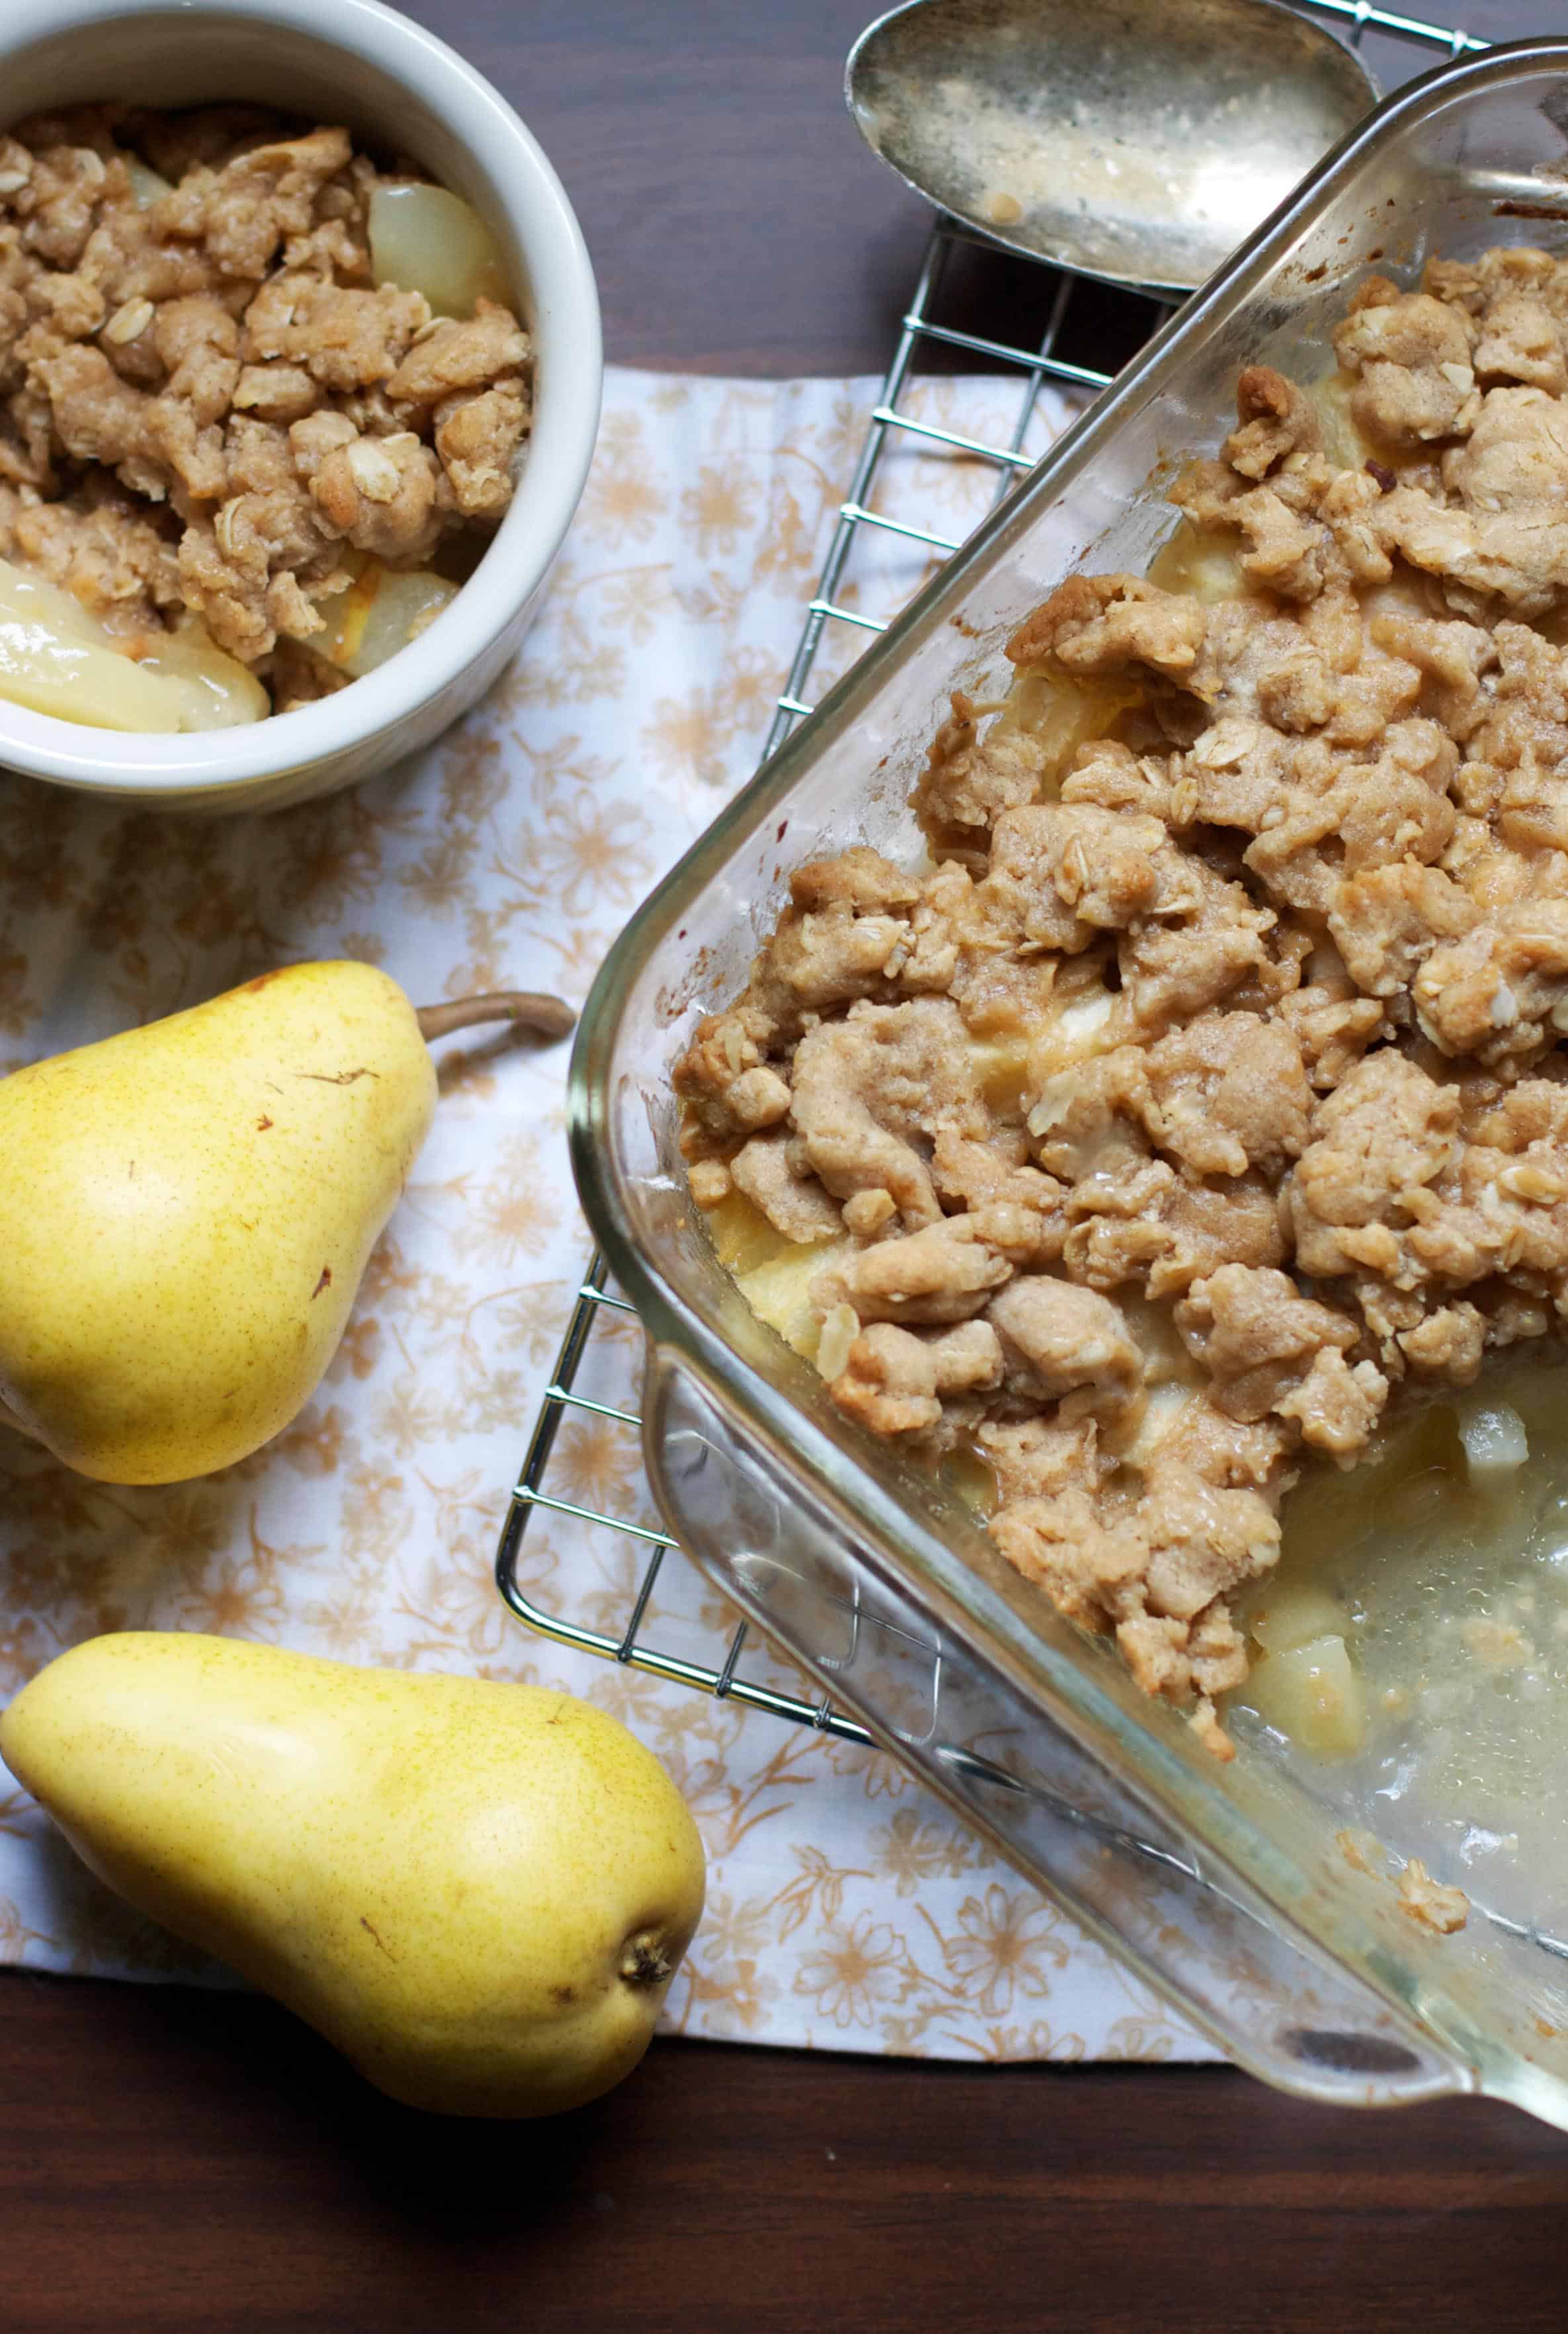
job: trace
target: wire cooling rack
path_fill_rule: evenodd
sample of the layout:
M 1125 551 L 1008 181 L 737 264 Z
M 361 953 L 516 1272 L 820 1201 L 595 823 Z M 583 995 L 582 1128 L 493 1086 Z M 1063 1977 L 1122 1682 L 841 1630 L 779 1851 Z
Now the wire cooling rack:
M 999 502 L 1033 462 L 1022 449 L 1041 389 L 1049 381 L 1099 392 L 1177 302 L 1009 256 L 1002 264 L 1029 280 L 1031 310 L 1042 322 L 1031 346 L 972 330 L 974 260 L 995 265 L 1002 248 L 945 216 L 935 226 L 836 527 L 760 758 L 767 761 L 812 707 L 808 699 L 819 651 L 832 626 L 878 634 L 893 620 L 844 605 L 846 584 L 861 529 L 889 530 L 942 555 L 960 547 L 944 533 L 878 513 L 868 506 L 884 455 L 901 439 L 916 441 L 925 453 L 992 466 Z M 868 1731 L 822 1699 L 785 1693 L 742 1670 L 750 1625 L 739 1620 L 727 1640 L 716 1635 L 711 1661 L 696 1661 L 644 1641 L 641 1633 L 664 1564 L 686 1562 L 675 1539 L 663 1531 L 555 1496 L 547 1486 L 557 1431 L 570 1413 L 608 1422 L 635 1442 L 642 1423 L 635 1413 L 591 1399 L 576 1384 L 595 1334 L 634 1310 L 608 1284 L 605 1260 L 595 1254 L 581 1283 L 510 1498 L 498 1548 L 496 1576 L 500 1596 L 517 1618 L 553 1640 L 852 1741 L 870 1742 Z M 646 1549 L 619 1633 L 587 1626 L 531 1597 L 519 1582 L 518 1567 L 528 1519 L 537 1508 L 576 1519 Z M 1006 443 L 984 443 L 905 411 L 900 404 L 922 354 L 979 361 L 1019 377 L 1017 419 Z M 1466 33 L 1392 13 L 1360 0 L 1307 0 L 1311 13 L 1343 24 L 1353 47 L 1372 36 L 1445 60 L 1484 51 L 1490 44 Z M 995 306 L 1013 315 L 1017 303 L 993 296 Z

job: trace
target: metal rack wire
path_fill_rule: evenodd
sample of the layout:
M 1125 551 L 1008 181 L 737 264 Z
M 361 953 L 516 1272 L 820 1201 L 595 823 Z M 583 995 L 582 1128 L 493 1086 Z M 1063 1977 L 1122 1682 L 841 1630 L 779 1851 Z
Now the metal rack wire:
M 1048 381 L 1099 392 L 1113 374 L 1068 354 L 1081 318 L 1102 338 L 1132 351 L 1177 304 L 1166 295 L 1132 292 L 1036 262 L 1011 260 L 1044 288 L 1044 326 L 1031 347 L 974 332 L 954 320 L 954 285 L 968 253 L 996 254 L 1002 248 L 953 219 L 941 217 L 935 225 L 832 537 L 760 759 L 767 760 L 812 708 L 807 697 L 825 638 L 837 625 L 871 634 L 885 631 L 895 612 L 872 616 L 845 603 L 847 572 L 861 530 L 888 530 L 944 555 L 960 545 L 940 531 L 886 516 L 869 506 L 876 479 L 890 448 L 902 440 L 995 469 L 994 502 L 1003 498 L 1034 458 L 1022 450 L 1040 391 Z M 495 1575 L 500 1596 L 517 1618 L 555 1641 L 857 1743 L 870 1742 L 868 1731 L 820 1697 L 784 1692 L 741 1669 L 750 1627 L 740 1620 L 704 1663 L 646 1643 L 641 1635 L 662 1568 L 686 1561 L 673 1538 L 658 1529 L 556 1496 L 547 1486 L 557 1431 L 570 1413 L 607 1421 L 634 1440 L 642 1423 L 635 1413 L 589 1398 L 576 1384 L 590 1344 L 608 1318 L 631 1315 L 633 1308 L 608 1286 L 605 1261 L 595 1254 L 581 1283 L 508 1504 L 498 1548 Z M 540 1604 L 520 1585 L 518 1567 L 528 1520 L 537 1509 L 562 1515 L 627 1539 L 648 1550 L 618 1632 L 587 1626 Z M 901 403 L 922 351 L 950 351 L 1020 375 L 1016 423 L 1004 443 L 983 443 L 903 410 Z M 1361 0 L 1306 0 L 1312 13 L 1345 25 L 1353 47 L 1373 34 L 1447 60 L 1486 50 L 1489 43 L 1462 31 L 1398 14 Z

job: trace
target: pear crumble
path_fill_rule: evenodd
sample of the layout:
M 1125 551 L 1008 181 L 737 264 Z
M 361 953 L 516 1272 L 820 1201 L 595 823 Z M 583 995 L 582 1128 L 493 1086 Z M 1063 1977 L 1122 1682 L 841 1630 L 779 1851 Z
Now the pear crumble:
M 916 791 L 930 862 L 912 872 L 862 846 L 804 867 L 740 996 L 701 1023 L 676 1072 L 692 1193 L 752 1305 L 816 1363 L 840 1409 L 876 1435 L 983 1476 L 989 1529 L 1006 1558 L 1073 1620 L 1112 1635 L 1139 1684 L 1186 1707 L 1210 1750 L 1232 1755 L 1214 1706 L 1249 1666 L 1236 1601 L 1278 1558 L 1280 1503 L 1310 1452 L 1353 1466 L 1395 1402 L 1473 1383 L 1489 1354 L 1562 1334 L 1568 1296 L 1568 260 L 1513 247 L 1428 265 L 1419 291 L 1369 277 L 1333 337 L 1339 371 L 1309 390 L 1261 365 L 1244 370 L 1222 457 L 1191 463 L 1171 490 L 1183 522 L 1149 574 L 1070 577 L 1012 635 L 1013 685 L 999 708 L 955 698 Z
M 99 626 L 110 648 L 137 661 L 165 655 L 170 632 L 244 668 L 266 691 L 239 690 L 240 719 L 310 700 L 380 661 L 440 612 L 509 503 L 530 420 L 532 345 L 506 301 L 489 235 L 469 207 L 413 172 L 373 163 L 338 126 L 300 128 L 249 106 L 211 106 L 175 114 L 97 105 L 21 121 L 0 138 L 0 558 L 34 585 L 30 619 Z M 77 719 L 97 717 L 3 686 L 0 691 Z

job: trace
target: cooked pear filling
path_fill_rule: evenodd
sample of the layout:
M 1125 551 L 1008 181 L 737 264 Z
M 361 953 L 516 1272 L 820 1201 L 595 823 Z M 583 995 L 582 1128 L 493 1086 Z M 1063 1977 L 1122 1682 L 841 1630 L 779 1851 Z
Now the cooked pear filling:
M 1370 277 L 1334 336 L 1338 371 L 1306 389 L 1260 365 L 1240 374 L 1237 429 L 1171 489 L 1181 524 L 1149 575 L 1073 576 L 1021 624 L 1007 648 L 1016 677 L 999 707 L 955 697 L 915 795 L 930 860 L 908 870 L 862 846 L 802 868 L 741 996 L 700 1025 L 677 1070 L 692 1192 L 752 1307 L 823 1371 L 835 1403 L 873 1433 L 983 1483 L 989 1529 L 1009 1560 L 1074 1620 L 1111 1634 L 1140 1684 L 1186 1707 L 1209 1749 L 1231 1755 L 1214 1702 L 1248 1675 L 1243 1604 L 1280 1557 L 1282 1500 L 1311 1457 L 1351 1468 L 1422 1403 L 1454 1402 L 1504 1350 L 1559 1336 L 1568 1303 L 1568 261 L 1515 248 L 1428 266 L 1419 292 Z M 1341 1631 L 1322 1615 L 1276 1624 L 1263 1672 L 1288 1731 L 1356 1731 L 1359 1691 Z M 1465 1432 L 1471 1471 L 1504 1477 L 1522 1455 L 1482 1406 Z

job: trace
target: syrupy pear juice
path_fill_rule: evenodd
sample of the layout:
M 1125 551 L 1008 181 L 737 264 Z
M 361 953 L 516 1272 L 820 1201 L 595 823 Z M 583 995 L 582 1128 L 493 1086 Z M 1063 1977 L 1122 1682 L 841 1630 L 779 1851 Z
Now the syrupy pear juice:
M 1280 1567 L 1257 1586 L 1242 1617 L 1259 1651 L 1251 1676 L 1229 1701 L 1225 1722 L 1238 1739 L 1292 1761 L 1343 1823 L 1389 1838 L 1506 1920 L 1540 1921 L 1543 1873 L 1568 1869 L 1568 1801 L 1557 1777 L 1568 1716 L 1568 1362 L 1530 1356 L 1487 1371 L 1472 1392 L 1406 1411 L 1353 1471 L 1314 1462 L 1285 1502 Z

